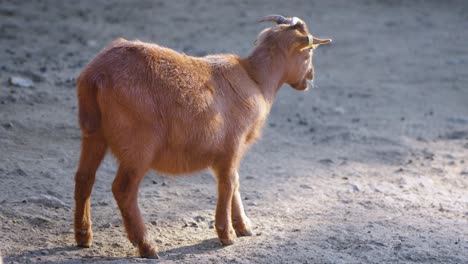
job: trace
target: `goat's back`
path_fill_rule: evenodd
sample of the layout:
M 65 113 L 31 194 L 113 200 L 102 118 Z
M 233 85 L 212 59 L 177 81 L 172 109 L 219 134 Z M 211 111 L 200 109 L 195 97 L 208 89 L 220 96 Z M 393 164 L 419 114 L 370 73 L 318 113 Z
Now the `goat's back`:
M 250 89 L 253 83 L 233 56 L 223 58 L 194 58 L 157 45 L 134 41 L 117 40 L 104 50 L 88 65 L 80 76 L 80 80 L 88 80 L 97 86 L 97 100 L 101 116 L 101 128 L 111 149 L 120 161 L 138 163 L 151 163 L 152 167 L 160 171 L 170 173 L 184 173 L 206 168 L 213 162 L 217 155 L 231 150 L 249 131 L 258 114 L 258 91 Z M 245 87 L 232 90 L 243 83 Z M 216 61 L 223 65 L 216 65 Z

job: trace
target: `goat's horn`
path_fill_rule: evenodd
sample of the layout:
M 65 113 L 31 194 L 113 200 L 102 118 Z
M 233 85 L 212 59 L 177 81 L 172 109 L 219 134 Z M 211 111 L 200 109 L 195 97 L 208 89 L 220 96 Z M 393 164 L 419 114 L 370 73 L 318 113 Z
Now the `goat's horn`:
M 285 17 L 280 15 L 269 15 L 260 19 L 258 22 L 274 22 L 278 24 L 291 24 L 291 19 Z

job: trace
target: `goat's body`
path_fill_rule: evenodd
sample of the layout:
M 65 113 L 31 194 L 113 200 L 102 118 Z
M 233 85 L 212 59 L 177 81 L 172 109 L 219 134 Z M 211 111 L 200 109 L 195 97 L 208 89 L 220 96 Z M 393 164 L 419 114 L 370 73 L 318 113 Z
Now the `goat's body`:
M 120 162 L 133 162 L 137 164 L 143 164 L 163 173 L 175 174 L 186 173 L 204 169 L 215 164 L 220 158 L 239 154 L 239 148 L 243 149 L 253 141 L 264 121 L 269 108 L 256 84 L 242 67 L 238 58 L 232 55 L 209 56 L 204 58 L 193 58 L 153 44 L 120 40 L 115 42 L 101 52 L 85 69 L 79 79 L 79 84 L 94 82 L 100 115 L 99 127 L 109 147 Z M 83 131 L 87 132 L 87 121 L 80 119 Z M 91 89 L 85 86 L 77 89 Z
M 259 35 L 258 44 L 247 58 L 241 59 L 233 55 L 219 55 L 197 58 L 184 55 L 170 49 L 137 41 L 116 40 L 101 52 L 83 71 L 78 79 L 78 96 L 79 120 L 83 135 L 80 161 L 75 177 L 75 238 L 79 246 L 91 246 L 92 236 L 90 209 L 90 196 L 97 169 L 109 148 L 120 164 L 112 186 L 112 191 L 120 210 L 129 240 L 137 246 L 142 256 L 156 256 L 156 251 L 146 234 L 146 230 L 137 202 L 139 184 L 148 170 L 152 169 L 169 174 L 189 173 L 207 168 L 212 168 L 218 182 L 218 196 L 215 218 L 215 227 L 221 242 L 225 245 L 233 244 L 236 236 L 252 235 L 250 221 L 245 213 L 240 195 L 238 169 L 240 161 L 247 148 L 258 136 L 278 90 L 284 82 L 299 90 L 307 89 L 307 80 L 313 77 L 311 51 L 303 48 L 311 48 L 311 38 L 304 23 L 291 26 L 282 25 L 265 30 Z

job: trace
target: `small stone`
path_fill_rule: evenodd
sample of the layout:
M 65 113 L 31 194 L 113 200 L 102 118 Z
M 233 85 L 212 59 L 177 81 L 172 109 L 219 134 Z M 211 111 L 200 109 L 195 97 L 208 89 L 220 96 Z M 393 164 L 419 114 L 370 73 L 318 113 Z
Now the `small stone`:
M 197 222 L 202 222 L 206 220 L 206 218 L 202 216 L 195 216 L 193 219 Z
M 86 42 L 87 46 L 92 47 L 93 47 L 97 46 L 97 42 L 94 40 L 89 40 Z
M 41 253 L 43 255 L 47 255 L 50 253 L 46 250 L 42 250 Z
M 18 76 L 13 76 L 9 78 L 9 83 L 15 86 L 22 87 L 33 87 L 34 84 L 33 81 L 27 78 Z
M 298 121 L 298 124 L 303 126 L 307 126 L 308 124 L 309 123 L 305 120 L 302 120 L 302 119 Z
M 27 174 L 23 169 L 19 168 L 17 169 L 16 169 L 13 173 L 20 176 L 27 176 Z
M 303 184 L 299 186 L 300 188 L 307 189 L 313 189 L 315 188 L 311 186 L 306 184 Z
M 188 221 L 190 222 L 185 222 L 183 226 L 184 227 L 198 227 L 198 224 L 192 221 Z
M 164 180 L 161 185 L 163 186 L 167 186 L 167 184 Z
M 105 223 L 107 224 L 104 224 L 100 227 L 103 228 L 110 228 L 112 225 L 109 223 Z
M 326 158 L 328 159 L 322 159 L 318 161 L 320 163 L 326 165 L 330 165 L 334 163 L 333 160 Z
M 39 204 L 47 207 L 58 208 L 69 208 L 69 206 L 67 205 L 62 201 L 56 197 L 49 195 L 42 194 L 42 195 L 31 197 L 26 200 L 29 202 Z
M 359 185 L 357 184 L 350 184 L 350 188 L 351 187 L 353 192 L 359 192 L 361 189 Z
M 2 127 L 6 129 L 10 129 L 13 128 L 13 124 L 10 122 L 5 122 L 7 123 L 3 123 L 2 126 Z

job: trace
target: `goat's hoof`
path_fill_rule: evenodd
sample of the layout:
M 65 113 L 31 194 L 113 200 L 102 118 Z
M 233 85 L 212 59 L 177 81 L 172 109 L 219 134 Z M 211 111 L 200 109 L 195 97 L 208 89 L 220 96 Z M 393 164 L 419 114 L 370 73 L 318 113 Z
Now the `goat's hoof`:
M 158 256 L 156 248 L 149 243 L 147 242 L 145 242 L 138 245 L 139 252 L 141 257 L 151 259 L 159 259 L 159 254 Z
M 235 243 L 235 239 L 225 238 L 227 239 L 220 238 L 220 243 L 221 241 L 222 245 L 227 246 L 231 245 Z
M 252 236 L 253 234 L 253 233 L 250 227 L 243 226 L 245 227 L 236 228 L 236 232 L 237 236 Z
M 248 220 L 244 223 L 239 223 L 241 222 L 235 223 L 234 224 L 234 228 L 236 232 L 237 236 L 252 236 L 253 234 L 250 222 L 250 220 Z
M 235 243 L 236 235 L 236 233 L 233 228 L 228 228 L 225 230 L 217 230 L 218 232 L 218 236 L 220 240 L 220 241 L 224 246 L 231 245 Z
M 88 248 L 91 247 L 93 238 L 93 234 L 91 230 L 75 230 L 75 239 L 78 247 Z

